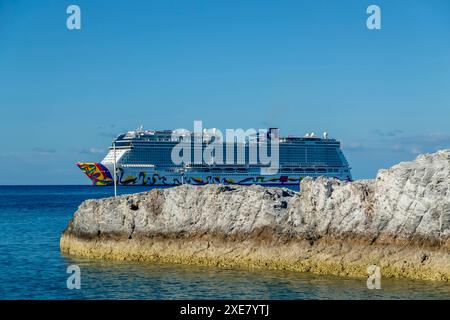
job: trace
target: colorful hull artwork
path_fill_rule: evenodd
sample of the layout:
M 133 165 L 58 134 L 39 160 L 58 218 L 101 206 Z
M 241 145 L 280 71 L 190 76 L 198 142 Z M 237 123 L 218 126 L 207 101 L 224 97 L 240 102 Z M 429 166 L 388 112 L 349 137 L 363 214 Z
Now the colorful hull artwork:
M 77 165 L 88 178 L 92 181 L 94 185 L 109 185 L 113 184 L 113 178 L 109 171 L 105 166 L 100 163 L 77 163 Z
M 304 177 L 294 177 L 282 176 L 268 177 L 264 176 L 242 177 L 234 177 L 234 178 L 215 176 L 213 177 L 209 176 L 204 177 L 185 177 L 185 182 L 189 184 L 199 185 L 214 184 L 244 185 L 260 184 L 263 185 L 287 185 L 292 184 L 297 185 Z
M 157 172 L 147 172 L 143 171 L 135 172 L 118 168 L 117 179 L 117 184 L 127 186 L 175 186 L 184 183 L 196 185 L 217 184 L 240 185 L 250 185 L 254 184 L 269 185 L 298 185 L 303 178 L 299 176 L 276 175 L 270 176 L 259 176 L 242 175 L 228 176 L 224 177 L 219 175 L 206 175 L 202 176 L 197 174 L 186 174 L 183 176 L 180 174 Z M 96 186 L 105 186 L 113 184 L 113 178 L 109 170 L 105 166 L 100 163 L 77 163 L 77 165 Z

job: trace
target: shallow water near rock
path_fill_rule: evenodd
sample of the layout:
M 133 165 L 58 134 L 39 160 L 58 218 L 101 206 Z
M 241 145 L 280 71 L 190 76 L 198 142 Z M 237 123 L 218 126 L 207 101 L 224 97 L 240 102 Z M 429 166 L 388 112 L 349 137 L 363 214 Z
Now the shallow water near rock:
M 78 206 L 84 199 L 105 197 L 112 195 L 112 187 L 74 186 L 0 186 L 0 279 L 0 299 L 450 299 L 450 284 L 436 282 L 382 279 L 380 290 L 367 290 L 365 279 L 344 278 L 303 273 L 266 270 L 245 270 L 162 264 L 149 264 L 81 259 L 61 255 L 59 248 L 59 237 Z M 66 284 L 67 276 L 66 267 L 75 263 L 81 268 L 81 290 L 68 290 Z M 149 190 L 143 187 L 118 188 L 120 193 L 131 193 Z

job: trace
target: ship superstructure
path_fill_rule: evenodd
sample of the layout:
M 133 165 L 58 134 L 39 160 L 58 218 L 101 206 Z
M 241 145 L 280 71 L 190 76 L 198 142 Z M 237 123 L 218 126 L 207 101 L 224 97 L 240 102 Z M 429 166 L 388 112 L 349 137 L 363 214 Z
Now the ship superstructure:
M 145 185 L 158 186 L 188 184 L 202 185 L 211 183 L 249 185 L 253 184 L 268 185 L 281 185 L 298 184 L 305 177 L 317 177 L 321 176 L 334 177 L 341 180 L 351 180 L 350 167 L 340 147 L 340 142 L 334 139 L 328 138 L 326 132 L 321 138 L 309 133 L 302 137 L 292 136 L 278 137 L 278 129 L 269 129 L 266 135 L 257 134 L 242 142 L 223 143 L 215 152 L 225 159 L 232 153 L 231 161 L 223 162 L 217 162 L 214 155 L 209 159 L 203 159 L 199 162 L 193 159 L 197 149 L 202 154 L 214 141 L 215 134 L 205 130 L 198 138 L 191 131 L 178 132 L 176 136 L 172 130 L 144 130 L 142 128 L 119 135 L 115 140 L 101 163 L 76 163 L 80 168 L 92 181 L 94 185 L 113 185 L 114 162 L 116 169 L 117 185 Z M 276 137 L 278 143 L 279 164 L 277 170 L 267 170 L 258 152 L 252 163 L 250 153 L 254 150 L 259 150 L 263 146 L 269 145 L 268 153 L 272 152 L 268 142 Z M 190 156 L 192 161 L 185 161 L 181 163 L 173 163 L 173 150 L 182 140 L 183 136 L 193 137 L 184 145 L 191 149 Z

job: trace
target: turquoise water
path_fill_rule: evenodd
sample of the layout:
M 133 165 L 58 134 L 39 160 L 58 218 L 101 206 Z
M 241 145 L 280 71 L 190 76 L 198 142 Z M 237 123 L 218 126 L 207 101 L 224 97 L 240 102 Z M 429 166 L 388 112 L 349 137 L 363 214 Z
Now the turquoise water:
M 382 279 L 382 290 L 368 290 L 364 279 L 352 279 L 292 272 L 274 271 L 254 271 L 173 265 L 131 263 L 77 259 L 61 255 L 59 251 L 59 237 L 78 206 L 84 199 L 105 197 L 112 194 L 112 187 L 72 186 L 29 186 L 12 187 L 0 186 L 0 299 L 258 299 L 450 299 L 450 284 L 433 282 Z M 66 282 L 68 275 L 65 268 L 76 263 L 81 269 L 81 289 L 68 290 Z M 149 189 L 139 187 L 119 188 L 119 193 L 131 193 Z

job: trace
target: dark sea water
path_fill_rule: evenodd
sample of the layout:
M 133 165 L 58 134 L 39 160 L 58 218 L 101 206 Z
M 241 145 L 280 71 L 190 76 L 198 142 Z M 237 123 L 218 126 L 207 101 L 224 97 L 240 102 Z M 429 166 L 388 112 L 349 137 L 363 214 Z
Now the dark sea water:
M 129 263 L 110 261 L 98 261 L 86 259 L 77 259 L 61 255 L 59 248 L 59 237 L 78 206 L 84 199 L 105 197 L 112 195 L 112 187 L 74 186 L 0 186 L 0 299 L 382 299 L 450 299 L 450 285 L 446 283 L 382 279 L 382 288 L 378 290 L 367 290 L 365 279 L 352 279 L 292 272 L 274 271 L 251 271 L 178 265 Z M 79 265 L 81 272 L 81 289 L 68 289 L 66 283 L 67 277 L 66 268 L 73 264 Z M 130 193 L 148 190 L 148 188 L 130 187 L 119 189 L 120 193 Z

